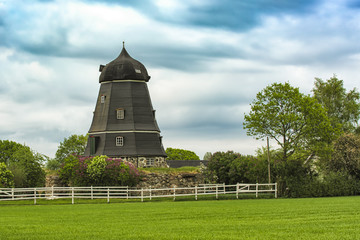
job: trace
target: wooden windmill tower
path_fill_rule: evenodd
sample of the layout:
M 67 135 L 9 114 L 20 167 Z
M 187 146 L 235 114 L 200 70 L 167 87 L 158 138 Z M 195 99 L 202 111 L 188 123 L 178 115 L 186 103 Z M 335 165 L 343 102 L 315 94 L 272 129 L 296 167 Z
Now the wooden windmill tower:
M 89 135 L 87 146 L 85 152 L 85 156 L 105 155 L 130 161 L 139 167 L 150 166 L 166 166 L 166 154 L 162 145 L 162 139 L 158 125 L 155 118 L 155 110 L 153 109 L 147 84 L 150 78 L 144 65 L 131 57 L 123 45 L 123 49 L 118 57 L 106 65 L 100 65 L 100 73 L 99 81 L 101 85 L 98 96 L 91 126 L 88 133 Z

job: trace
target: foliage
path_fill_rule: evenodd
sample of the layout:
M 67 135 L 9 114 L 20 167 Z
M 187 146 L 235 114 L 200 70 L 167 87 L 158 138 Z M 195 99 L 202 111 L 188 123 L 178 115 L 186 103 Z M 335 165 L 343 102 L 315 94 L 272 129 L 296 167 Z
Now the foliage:
M 78 135 L 74 134 L 67 138 L 64 138 L 63 142 L 61 142 L 55 155 L 55 159 L 53 160 L 48 161 L 47 168 L 53 170 L 59 169 L 64 162 L 64 159 L 71 155 L 82 155 L 84 154 L 87 142 L 87 135 Z
M 360 136 L 349 133 L 345 133 L 334 142 L 334 150 L 332 155 L 330 159 L 327 163 L 330 170 L 335 171 L 343 171 L 356 178 L 360 180 Z
M 62 167 L 59 171 L 59 178 L 65 183 L 72 186 L 100 186 L 98 185 L 107 186 L 135 186 L 141 177 L 139 171 L 131 163 L 118 159 L 105 156 L 85 157 L 78 157 L 74 155 L 70 155 L 65 159 Z
M 327 114 L 331 122 L 331 125 L 335 128 L 340 128 L 345 132 L 349 131 L 353 131 L 357 125 L 360 115 L 360 94 L 355 88 L 347 92 L 343 85 L 343 80 L 338 79 L 335 75 L 329 79 L 325 81 L 319 78 L 315 78 L 315 86 L 313 89 L 314 96 L 317 100 L 320 103 L 326 108 Z
M 315 99 L 300 93 L 298 88 L 294 88 L 288 83 L 283 84 L 279 83 L 275 83 L 267 87 L 257 94 L 256 98 L 251 105 L 251 110 L 249 114 L 244 116 L 244 128 L 247 129 L 247 135 L 254 136 L 258 139 L 269 137 L 275 140 L 280 146 L 282 150 L 282 160 L 285 161 L 292 155 L 300 150 L 308 150 L 311 152 L 319 152 L 319 149 L 325 149 L 327 143 L 329 143 L 335 138 L 338 133 L 338 129 L 332 128 L 329 120 L 324 109 Z
M 8 170 L 5 164 L 6 163 L 0 162 L 0 188 L 7 188 L 14 187 L 14 176 L 10 170 Z
M 166 151 L 167 156 L 168 160 L 200 160 L 200 159 L 193 151 L 180 149 L 174 148 L 167 148 Z
M 0 139 L 0 162 L 5 163 L 14 176 L 15 187 L 33 187 L 44 186 L 45 182 L 45 173 L 42 168 L 42 164 L 46 158 L 45 156 L 34 152 L 27 146 L 14 142 L 6 140 L 2 141 Z
M 300 179 L 288 179 L 286 191 L 281 192 L 281 196 L 286 197 L 326 197 L 343 196 L 358 195 L 360 192 L 360 181 L 351 177 L 346 173 L 340 171 L 338 172 L 330 172 L 322 178 L 316 177 L 309 175 L 304 176 Z
M 249 155 L 242 155 L 238 153 L 231 151 L 225 152 L 218 152 L 214 153 L 209 161 L 205 175 L 210 182 L 213 181 L 220 183 L 230 184 L 241 183 L 245 183 L 266 182 L 267 178 L 267 162 Z

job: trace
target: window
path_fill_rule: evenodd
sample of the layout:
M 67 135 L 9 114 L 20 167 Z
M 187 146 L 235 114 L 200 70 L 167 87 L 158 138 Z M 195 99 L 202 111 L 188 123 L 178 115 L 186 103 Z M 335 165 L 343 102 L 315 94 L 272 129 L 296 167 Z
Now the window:
M 105 95 L 101 95 L 101 103 L 105 103 L 106 96 Z
M 118 108 L 117 110 L 116 108 L 116 113 L 117 119 L 124 119 L 124 109 L 120 108 Z
M 124 144 L 124 138 L 122 136 L 118 136 L 117 138 L 116 136 L 116 146 L 123 146 Z
M 139 69 L 135 69 L 136 74 L 137 73 L 141 73 L 141 70 Z
M 154 166 L 155 159 L 153 158 L 147 158 L 146 162 L 146 166 Z

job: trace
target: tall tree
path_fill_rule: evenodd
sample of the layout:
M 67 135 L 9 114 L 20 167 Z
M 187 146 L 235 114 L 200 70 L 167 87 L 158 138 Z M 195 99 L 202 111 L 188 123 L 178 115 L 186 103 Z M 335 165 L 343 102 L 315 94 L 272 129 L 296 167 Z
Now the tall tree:
M 298 88 L 294 88 L 288 83 L 274 83 L 258 93 L 255 100 L 251 103 L 251 110 L 249 114 L 245 114 L 243 127 L 247 130 L 247 134 L 256 137 L 256 139 L 262 139 L 269 137 L 275 140 L 280 146 L 282 150 L 282 159 L 285 161 L 296 152 L 303 150 L 309 150 L 313 153 L 319 149 L 319 144 L 322 147 L 327 143 L 331 142 L 337 134 L 337 129 L 332 128 L 329 120 L 324 109 L 314 98 L 300 93 Z
M 63 142 L 61 142 L 55 155 L 55 159 L 60 163 L 63 163 L 65 158 L 72 154 L 79 155 L 83 155 L 86 147 L 87 140 L 87 136 L 85 135 L 78 135 L 74 134 L 69 137 L 65 138 Z
M 360 115 L 360 94 L 355 88 L 347 92 L 343 85 L 343 80 L 338 79 L 335 75 L 329 79 L 325 81 L 319 78 L 315 78 L 315 81 L 313 90 L 314 96 L 317 100 L 320 103 L 326 108 L 327 114 L 330 120 L 333 127 L 339 127 L 346 132 L 353 131 L 357 125 Z

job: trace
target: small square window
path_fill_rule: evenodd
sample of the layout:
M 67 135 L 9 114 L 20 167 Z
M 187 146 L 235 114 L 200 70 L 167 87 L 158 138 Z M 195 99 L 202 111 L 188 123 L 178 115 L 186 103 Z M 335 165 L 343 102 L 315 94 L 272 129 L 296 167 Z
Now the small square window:
M 153 158 L 147 158 L 146 161 L 146 166 L 154 166 L 155 159 Z
M 123 146 L 124 144 L 124 138 L 122 136 L 118 136 L 117 138 L 116 136 L 116 146 Z
M 101 95 L 101 103 L 105 103 L 106 97 L 105 95 Z
M 118 108 L 120 109 L 116 109 L 116 111 L 117 119 L 124 119 L 124 109 Z
M 139 69 L 135 69 L 136 74 L 137 73 L 141 73 L 141 70 Z

